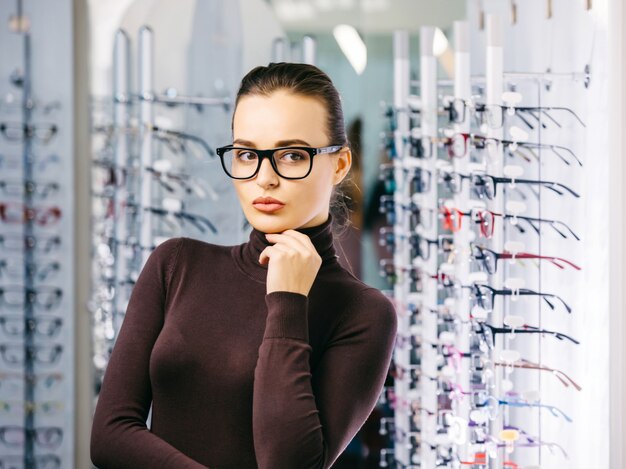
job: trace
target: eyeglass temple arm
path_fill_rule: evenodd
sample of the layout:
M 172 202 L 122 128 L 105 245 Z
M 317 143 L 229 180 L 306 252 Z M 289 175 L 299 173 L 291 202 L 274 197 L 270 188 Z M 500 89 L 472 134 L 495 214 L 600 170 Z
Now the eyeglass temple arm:
M 541 223 L 547 223 L 564 238 L 567 238 L 567 235 L 566 235 L 554 225 L 561 225 L 566 228 L 569 232 L 576 240 L 581 240 L 573 231 L 568 225 L 561 221 L 555 220 L 537 218 L 522 216 L 514 216 L 509 214 L 505 214 L 505 218 L 515 218 L 523 220 L 530 224 L 535 230 L 539 235 L 539 229 L 532 222 Z
M 532 333 L 546 334 L 555 336 L 557 339 L 561 340 L 566 339 L 578 345 L 580 342 L 570 336 L 560 332 L 543 329 L 537 327 L 524 324 L 520 328 L 498 327 L 487 325 L 492 331 L 492 333 L 513 333 L 517 334 Z
M 539 369 L 552 372 L 556 376 L 563 382 L 565 378 L 565 380 L 570 383 L 579 391 L 583 388 L 580 386 L 565 373 L 559 370 L 541 366 L 541 365 L 534 363 L 524 359 L 521 359 L 522 363 L 530 368 Z
M 574 116 L 577 121 L 584 127 L 586 127 L 585 123 L 582 120 L 572 109 L 565 107 L 520 107 L 517 109 L 524 110 L 534 110 L 543 112 L 550 111 L 563 111 L 567 112 L 573 116 Z
M 554 187 L 555 186 L 559 187 L 565 190 L 574 196 L 579 199 L 580 195 L 566 185 L 557 182 L 551 181 L 536 180 L 526 179 L 515 179 L 502 177 L 498 177 L 490 176 L 495 183 L 515 183 L 540 185 L 545 186 L 546 189 L 549 189 L 554 191 L 561 195 L 563 193 Z
M 167 135 L 196 142 L 202 146 L 206 153 L 210 155 L 211 157 L 215 157 L 216 155 L 215 151 L 209 146 L 205 140 L 197 136 L 189 134 L 184 132 L 165 129 L 153 125 L 148 127 L 149 129 L 156 132 L 161 132 Z

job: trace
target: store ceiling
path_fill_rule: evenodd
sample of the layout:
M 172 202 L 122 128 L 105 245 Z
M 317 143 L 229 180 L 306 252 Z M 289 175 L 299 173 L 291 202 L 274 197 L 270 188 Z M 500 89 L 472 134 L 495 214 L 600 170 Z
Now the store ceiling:
M 362 33 L 389 33 L 398 29 L 405 29 L 411 31 L 417 31 L 422 26 L 429 25 L 438 26 L 445 30 L 451 26 L 454 20 L 465 18 L 465 0 L 268 0 L 286 31 L 321 32 L 329 32 L 335 25 L 344 23 L 353 25 Z

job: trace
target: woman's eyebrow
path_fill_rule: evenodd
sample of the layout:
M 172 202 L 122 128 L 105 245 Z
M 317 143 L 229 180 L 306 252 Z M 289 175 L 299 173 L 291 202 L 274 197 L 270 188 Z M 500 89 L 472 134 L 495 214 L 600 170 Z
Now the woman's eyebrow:
M 236 144 L 238 144 L 247 147 L 253 148 L 256 146 L 251 142 L 246 140 L 240 139 L 235 139 L 233 143 Z
M 303 140 L 299 139 L 291 139 L 287 140 L 283 140 L 276 142 L 276 146 L 280 147 L 285 146 L 289 146 L 297 144 L 301 145 L 310 146 L 311 146 L 309 143 Z
M 311 145 L 306 141 L 301 139 L 289 139 L 287 140 L 283 140 L 276 142 L 275 147 L 283 147 L 295 145 L 297 144 L 307 146 Z M 251 148 L 256 148 L 256 145 L 252 142 L 247 140 L 241 139 L 237 139 L 232 143 L 236 144 Z

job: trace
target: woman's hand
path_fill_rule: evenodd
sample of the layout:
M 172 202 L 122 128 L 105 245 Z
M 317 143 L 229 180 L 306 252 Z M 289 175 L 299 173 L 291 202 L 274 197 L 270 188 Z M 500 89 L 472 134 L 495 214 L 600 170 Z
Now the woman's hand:
M 266 284 L 268 294 L 274 291 L 286 291 L 308 295 L 321 265 L 322 260 L 308 236 L 295 230 L 289 229 L 280 234 L 266 234 L 267 240 L 274 244 L 265 248 L 258 259 L 261 264 L 269 263 Z

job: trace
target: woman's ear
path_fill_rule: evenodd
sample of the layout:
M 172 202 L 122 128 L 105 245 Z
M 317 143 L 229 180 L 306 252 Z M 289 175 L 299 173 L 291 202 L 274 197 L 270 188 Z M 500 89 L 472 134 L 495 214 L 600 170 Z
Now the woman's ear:
M 333 186 L 341 183 L 348 173 L 351 167 L 352 163 L 352 155 L 351 150 L 347 147 L 343 147 L 339 152 L 338 156 L 334 160 L 334 177 Z

